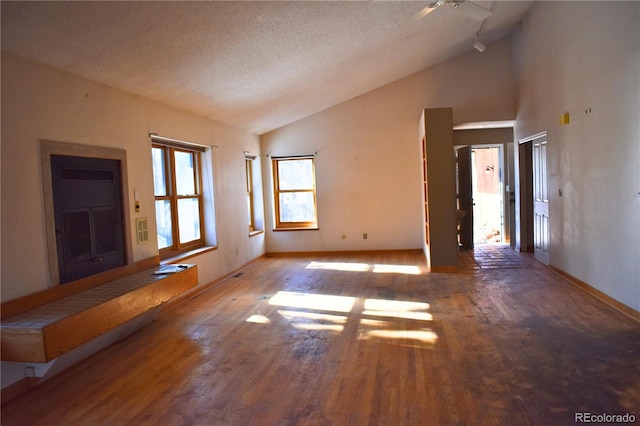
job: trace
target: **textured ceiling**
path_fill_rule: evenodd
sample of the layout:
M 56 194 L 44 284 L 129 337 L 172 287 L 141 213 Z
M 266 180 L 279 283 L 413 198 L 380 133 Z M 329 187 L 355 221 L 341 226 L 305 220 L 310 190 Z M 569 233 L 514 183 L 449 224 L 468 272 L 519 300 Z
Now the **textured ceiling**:
M 2 50 L 102 83 L 260 134 L 282 126 L 470 50 L 476 33 L 480 29 L 479 40 L 487 44 L 510 33 L 532 4 L 528 1 L 478 1 L 474 3 L 493 10 L 493 15 L 482 23 L 451 7 L 441 6 L 419 20 L 412 19 L 430 2 L 418 1 L 302 1 L 280 2 L 270 1 L 134 2 L 43 2 L 2 1 Z

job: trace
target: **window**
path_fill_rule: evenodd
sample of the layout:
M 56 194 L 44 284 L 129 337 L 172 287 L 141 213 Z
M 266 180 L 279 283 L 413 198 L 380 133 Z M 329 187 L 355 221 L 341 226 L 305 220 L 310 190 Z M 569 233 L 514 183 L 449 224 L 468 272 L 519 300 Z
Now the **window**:
M 177 147 L 154 144 L 152 150 L 154 187 L 158 244 L 162 258 L 180 252 L 204 246 L 202 183 L 201 178 L 201 152 L 181 147 Z
M 253 160 L 250 158 L 245 158 L 246 172 L 246 185 L 247 203 L 248 213 L 249 233 L 254 232 L 256 229 L 255 206 L 253 184 Z
M 297 157 L 293 158 L 273 158 L 274 193 L 276 224 L 276 229 L 317 229 L 317 218 L 314 157 Z
M 245 153 L 245 166 L 246 178 L 245 182 L 246 190 L 247 210 L 249 230 L 249 235 L 254 236 L 263 232 L 264 228 L 264 214 L 260 162 L 256 160 L 258 156 Z

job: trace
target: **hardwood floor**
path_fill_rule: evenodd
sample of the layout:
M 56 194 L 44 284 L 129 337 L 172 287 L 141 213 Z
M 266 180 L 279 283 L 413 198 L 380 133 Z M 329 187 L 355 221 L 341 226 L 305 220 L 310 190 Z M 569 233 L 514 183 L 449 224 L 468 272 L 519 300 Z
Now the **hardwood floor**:
M 575 413 L 640 414 L 640 325 L 589 295 L 525 255 L 510 252 L 518 261 L 498 269 L 466 252 L 461 255 L 462 272 L 455 274 L 424 274 L 422 256 L 410 254 L 300 258 L 266 258 L 185 303 L 165 311 L 139 331 L 2 406 L 2 425 L 118 425 L 129 424 L 176 425 L 325 425 L 574 424 Z

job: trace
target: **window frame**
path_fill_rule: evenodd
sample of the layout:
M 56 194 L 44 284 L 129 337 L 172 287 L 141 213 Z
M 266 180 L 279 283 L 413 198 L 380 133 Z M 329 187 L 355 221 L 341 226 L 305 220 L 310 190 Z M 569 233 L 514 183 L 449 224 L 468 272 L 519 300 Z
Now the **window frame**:
M 156 195 L 154 190 L 154 211 L 157 201 L 169 201 L 171 210 L 172 245 L 164 248 L 159 248 L 160 259 L 163 259 L 205 246 L 205 231 L 204 200 L 202 188 L 202 149 L 154 142 L 152 144 L 152 149 L 162 149 L 164 154 L 165 191 L 166 195 Z M 180 242 L 180 236 L 178 206 L 178 201 L 184 199 L 197 199 L 200 229 L 200 238 L 183 243 Z M 192 155 L 194 167 L 194 186 L 195 194 L 191 194 L 181 195 L 177 194 L 177 183 L 175 161 L 175 152 L 182 152 Z M 157 210 L 156 212 L 156 222 L 157 220 Z
M 254 196 L 253 171 L 253 159 L 245 156 L 245 173 L 246 187 L 248 215 L 249 223 L 249 233 L 256 231 L 255 205 Z
M 272 157 L 273 191 L 275 221 L 275 226 L 274 231 L 287 230 L 318 230 L 317 199 L 315 164 L 315 156 L 311 155 L 304 155 L 302 156 L 278 157 Z M 280 221 L 280 193 L 299 193 L 313 193 L 313 207 L 314 221 L 287 222 Z M 286 190 L 280 189 L 280 182 L 279 177 L 278 164 L 283 161 L 299 161 L 302 160 L 311 160 L 312 164 L 312 189 L 288 189 Z

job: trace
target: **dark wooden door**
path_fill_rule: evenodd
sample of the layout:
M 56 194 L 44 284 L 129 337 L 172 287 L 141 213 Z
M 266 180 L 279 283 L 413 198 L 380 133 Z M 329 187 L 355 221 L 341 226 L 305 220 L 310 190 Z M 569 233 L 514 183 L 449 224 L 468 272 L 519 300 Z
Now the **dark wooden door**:
M 457 149 L 457 170 L 458 192 L 458 210 L 464 212 L 464 215 L 460 221 L 460 245 L 465 249 L 471 249 L 474 247 L 473 228 L 473 198 L 472 181 L 471 158 L 471 146 L 461 148 Z
M 102 272 L 125 264 L 125 256 L 123 226 L 122 197 L 120 160 L 115 160 L 53 155 L 51 160 L 58 263 L 60 276 L 60 283 L 64 283 Z

